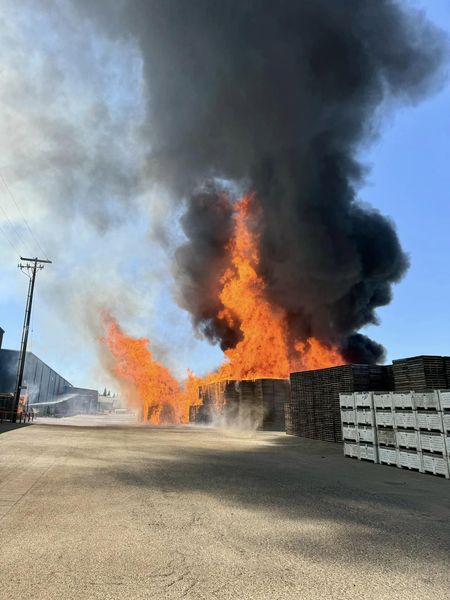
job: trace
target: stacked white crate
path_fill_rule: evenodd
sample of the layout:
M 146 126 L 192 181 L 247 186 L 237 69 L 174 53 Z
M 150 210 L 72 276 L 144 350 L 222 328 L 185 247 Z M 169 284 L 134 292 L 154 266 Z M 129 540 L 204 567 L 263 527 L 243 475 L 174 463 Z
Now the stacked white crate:
M 342 427 L 344 448 L 344 455 L 354 458 L 360 458 L 357 430 L 356 417 L 354 399 L 354 393 L 346 394 L 341 393 L 340 396 L 340 407 Z
M 450 457 L 446 447 L 446 432 L 444 426 L 444 420 L 445 406 L 450 404 L 450 391 L 443 390 L 429 392 L 413 393 L 414 405 L 416 410 L 417 420 L 417 429 L 419 433 L 420 448 L 422 456 L 422 463 L 423 471 L 438 475 L 442 475 L 449 479 L 450 471 Z
M 450 472 L 450 391 L 441 391 L 439 395 L 440 403 L 440 407 L 442 412 L 443 434 L 444 434 L 446 451 L 448 459 L 449 467 Z
M 350 457 L 373 462 L 378 462 L 377 441 L 373 405 L 373 401 L 371 393 L 348 393 L 346 394 L 340 394 L 340 400 L 343 440 L 344 440 L 344 454 Z
M 344 394 L 340 396 L 344 443 L 344 455 L 367 459 L 372 461 L 439 475 L 449 478 L 450 472 L 450 390 L 436 390 L 429 392 L 411 392 L 407 393 L 389 392 L 375 392 Z
M 394 427 L 395 422 L 395 418 L 393 398 L 391 392 L 381 392 L 373 395 L 374 410 L 375 416 L 375 421 L 377 432 L 377 438 L 379 461 L 381 464 L 385 464 L 398 466 L 399 460 L 399 456 L 396 437 L 396 431 Z
M 397 454 L 397 466 L 401 468 L 406 468 L 423 472 L 421 451 L 420 450 L 420 437 L 417 428 L 417 417 L 415 409 L 413 392 L 391 392 L 393 417 Z

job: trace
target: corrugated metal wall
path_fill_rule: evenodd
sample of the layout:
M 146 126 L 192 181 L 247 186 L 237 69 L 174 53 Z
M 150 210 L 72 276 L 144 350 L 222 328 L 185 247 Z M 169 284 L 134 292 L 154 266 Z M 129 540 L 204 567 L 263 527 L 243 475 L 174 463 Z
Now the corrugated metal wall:
M 32 353 L 27 351 L 24 373 L 24 385 L 27 385 L 30 402 L 45 402 L 54 400 L 56 396 L 63 393 L 68 388 L 72 388 L 71 384 Z M 19 355 L 19 351 L 2 349 L 0 352 L 0 393 L 14 392 L 16 383 L 16 377 Z

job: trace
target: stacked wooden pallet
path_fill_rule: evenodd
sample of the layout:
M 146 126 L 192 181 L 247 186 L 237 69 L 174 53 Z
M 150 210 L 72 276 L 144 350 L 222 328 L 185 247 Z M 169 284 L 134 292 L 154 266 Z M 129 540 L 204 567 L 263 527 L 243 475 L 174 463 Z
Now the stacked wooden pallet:
M 389 389 L 392 379 L 390 367 L 350 364 L 311 371 L 292 373 L 290 378 L 291 384 L 291 398 L 286 408 L 286 429 L 287 433 L 309 438 L 335 442 L 342 442 L 342 435 L 339 397 L 339 393 L 350 393 L 372 389 Z
M 450 357 L 446 356 L 442 358 L 444 358 L 444 366 L 446 375 L 447 383 L 447 387 L 450 388 Z
M 289 381 L 276 379 L 255 379 L 257 380 L 227 381 L 217 382 L 199 387 L 199 395 L 200 407 L 192 407 L 190 415 L 190 422 L 206 422 L 219 421 L 225 424 L 231 424 L 246 428 L 257 427 L 266 430 L 285 431 L 285 406 L 289 399 Z
M 230 415 L 237 412 L 237 406 L 239 398 L 239 392 L 234 382 L 228 381 L 222 381 L 204 385 L 199 387 L 199 405 L 191 407 L 190 412 L 190 422 L 203 423 L 209 423 L 213 419 L 214 415 L 220 414 L 225 411 L 229 411 Z
M 290 388 L 288 380 L 276 379 L 260 379 L 256 381 L 259 387 L 264 406 L 263 425 L 264 430 L 284 431 L 286 427 L 285 416 L 285 405 L 290 396 Z
M 340 394 L 342 428 L 344 443 L 344 455 L 418 471 L 431 473 L 449 478 L 450 472 L 450 390 L 433 390 L 424 392 L 371 392 L 364 394 Z
M 407 392 L 411 390 L 419 391 L 423 391 L 431 389 L 445 389 L 450 383 L 448 379 L 448 374 L 447 367 L 450 366 L 448 362 L 448 357 L 436 356 L 427 356 L 423 355 L 414 357 L 396 360 L 393 361 L 393 370 L 395 390 L 401 392 Z
M 263 418 L 263 400 L 260 386 L 258 386 L 256 381 L 245 380 L 239 382 L 239 405 L 238 420 L 236 424 L 245 429 L 249 429 L 255 426 L 262 426 Z

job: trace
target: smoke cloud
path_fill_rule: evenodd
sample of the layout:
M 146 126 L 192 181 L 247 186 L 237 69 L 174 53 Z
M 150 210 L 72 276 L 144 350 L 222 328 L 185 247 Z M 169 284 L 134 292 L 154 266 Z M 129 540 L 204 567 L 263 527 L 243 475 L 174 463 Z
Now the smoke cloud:
M 440 85 L 447 42 L 443 34 L 416 12 L 390 0 L 347 0 L 343 2 L 284 0 L 195 0 L 188 2 L 173 0 L 135 0 L 121 4 L 114 18 L 105 18 L 111 33 L 136 40 L 141 51 L 148 96 L 146 133 L 152 147 L 146 162 L 147 176 L 171 188 L 174 196 L 187 202 L 182 226 L 188 241 L 176 252 L 174 272 L 177 278 L 179 304 L 190 311 L 194 325 L 213 342 L 219 340 L 223 349 L 232 346 L 239 338 L 239 326 L 232 332 L 216 317 L 218 310 L 215 275 L 225 259 L 225 246 L 230 234 L 231 213 L 213 184 L 219 179 L 230 181 L 255 194 L 263 212 L 261 269 L 268 283 L 267 292 L 271 299 L 286 310 L 293 336 L 302 339 L 312 335 L 323 341 L 338 344 L 348 359 L 373 362 L 383 357 L 383 347 L 358 332 L 364 325 L 377 323 L 376 309 L 391 302 L 392 286 L 402 278 L 409 264 L 392 223 L 377 211 L 360 203 L 357 195 L 366 171 L 357 158 L 362 145 L 375 139 L 384 112 L 402 103 L 415 103 Z M 105 16 L 111 4 L 98 2 L 86 9 Z

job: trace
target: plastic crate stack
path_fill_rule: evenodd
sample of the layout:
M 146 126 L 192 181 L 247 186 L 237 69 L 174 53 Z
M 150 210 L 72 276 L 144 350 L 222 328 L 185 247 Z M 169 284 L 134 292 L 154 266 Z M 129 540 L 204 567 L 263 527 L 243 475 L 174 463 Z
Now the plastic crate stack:
M 378 453 L 376 431 L 375 416 L 373 408 L 373 397 L 371 392 L 357 392 L 355 393 L 341 393 L 339 397 L 342 427 L 342 435 L 344 442 L 344 455 L 352 457 L 378 463 Z
M 344 454 L 351 457 L 442 476 L 449 478 L 450 472 L 450 390 L 435 390 L 424 392 L 373 392 L 346 394 L 340 394 L 340 401 L 342 428 L 344 443 Z

